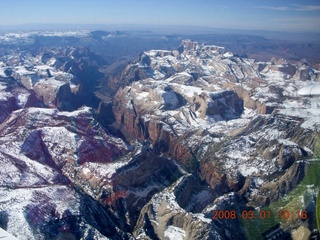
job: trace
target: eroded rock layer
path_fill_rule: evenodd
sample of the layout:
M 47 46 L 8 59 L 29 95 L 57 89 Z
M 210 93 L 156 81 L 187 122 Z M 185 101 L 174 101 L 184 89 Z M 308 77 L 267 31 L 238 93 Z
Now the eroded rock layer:
M 222 47 L 200 44 L 186 39 L 179 48 L 173 51 L 155 50 L 144 52 L 124 69 L 116 85 L 122 86 L 115 95 L 112 102 L 98 104 L 94 91 L 96 86 L 94 82 L 102 76 L 98 69 L 101 60 L 85 48 L 49 49 L 35 56 L 21 52 L 12 58 L 2 59 L 0 75 L 0 164 L 0 226 L 21 239 L 179 239 L 244 239 L 246 234 L 239 219 L 232 221 L 213 220 L 213 211 L 233 209 L 239 213 L 244 210 L 265 206 L 285 196 L 301 182 L 310 167 L 310 160 L 314 153 L 319 129 L 319 99 L 297 96 L 298 89 L 319 80 L 319 73 L 304 61 L 294 64 L 282 59 L 263 62 L 237 56 Z M 305 199 L 312 199 L 314 193 L 308 192 Z

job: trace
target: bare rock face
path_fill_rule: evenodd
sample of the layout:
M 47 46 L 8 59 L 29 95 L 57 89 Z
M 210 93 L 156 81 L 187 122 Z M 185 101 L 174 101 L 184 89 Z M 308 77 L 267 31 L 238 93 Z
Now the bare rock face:
M 251 200 L 251 205 L 255 206 L 269 202 L 274 201 L 288 193 L 296 184 L 302 180 L 306 171 L 308 166 L 302 162 L 298 163 L 297 160 L 311 157 L 310 152 L 305 151 L 305 146 L 312 146 L 313 132 L 296 124 L 303 119 L 299 118 L 287 118 L 281 115 L 272 115 L 270 116 L 260 116 L 249 123 L 246 127 L 239 131 L 234 131 L 232 140 L 221 141 L 220 143 L 211 145 L 208 149 L 207 155 L 204 156 L 204 160 L 200 162 L 200 176 L 208 182 L 213 189 L 227 192 L 232 191 L 238 192 Z M 251 188 L 258 189 L 258 194 L 253 193 L 248 194 L 247 190 Z M 276 181 L 271 177 L 276 175 L 281 176 Z M 250 179 L 250 184 L 248 185 L 246 177 Z M 287 180 L 290 179 L 290 184 Z
M 238 219 L 232 220 L 213 219 L 213 211 L 233 209 L 238 212 L 255 207 L 266 206 L 287 194 L 299 184 L 310 167 L 308 160 L 313 155 L 319 124 L 319 100 L 299 97 L 295 92 L 303 86 L 318 79 L 318 72 L 303 61 L 296 66 L 283 59 L 260 62 L 238 56 L 219 46 L 203 45 L 186 39 L 178 49 L 173 51 L 153 50 L 142 53 L 139 58 L 124 69 L 121 76 L 121 86 L 111 102 L 98 104 L 94 95 L 96 81 L 103 76 L 98 70 L 101 61 L 86 48 L 50 49 L 36 56 L 21 54 L 16 56 L 21 65 L 12 63 L 1 65 L 0 88 L 0 165 L 0 226 L 19 237 L 46 239 L 208 239 L 244 239 L 245 233 Z M 96 108 L 80 107 L 83 103 Z
M 294 65 L 282 59 L 256 63 L 253 59 L 240 58 L 220 47 L 203 45 L 190 41 L 185 41 L 178 51 L 151 51 L 143 53 L 139 59 L 126 67 L 122 76 L 128 85 L 120 89 L 115 96 L 113 111 L 116 121 L 113 125 L 120 130 L 127 140 L 138 139 L 150 142 L 155 151 L 178 161 L 191 175 L 155 194 L 142 209 L 133 232 L 136 238 L 161 239 L 176 234 L 183 239 L 199 239 L 203 237 L 227 239 L 236 238 L 244 235 L 225 236 L 219 221 L 211 224 L 205 224 L 213 214 L 209 209 L 235 203 L 232 197 L 221 197 L 233 193 L 243 204 L 243 208 L 268 205 L 291 191 L 303 178 L 310 165 L 299 161 L 311 157 L 316 129 L 320 129 L 317 121 L 318 115 L 314 100 L 306 100 L 297 96 L 298 89 L 305 85 L 305 80 L 317 80 L 319 74 L 314 70 L 303 65 Z M 201 234 L 193 224 L 196 217 L 203 216 Z M 305 78 L 297 73 L 306 70 L 311 78 Z M 236 225 L 223 223 L 224 228 L 234 229 Z M 196 202 L 196 206 L 191 203 Z
M 242 230 L 238 228 L 238 218 L 234 221 L 224 222 L 223 223 L 218 220 L 212 220 L 212 210 L 205 209 L 201 212 L 195 213 L 189 210 L 190 205 L 185 209 L 181 207 L 181 200 L 179 195 L 183 193 L 186 197 L 185 189 L 192 186 L 192 176 L 184 176 L 177 181 L 169 188 L 157 194 L 155 194 L 148 204 L 141 210 L 141 214 L 133 233 L 136 238 L 151 239 L 179 238 L 182 239 L 217 239 L 240 238 L 244 236 L 244 234 Z M 210 194 L 208 190 L 202 188 L 197 183 L 198 187 L 195 188 L 196 193 L 188 204 L 195 202 L 212 202 L 212 194 Z M 227 203 L 221 204 L 218 209 L 226 209 L 231 207 Z M 236 209 L 234 205 L 232 209 Z
M 68 236 L 78 238 L 89 236 L 104 239 L 103 235 L 111 237 L 118 235 L 128 236 L 127 234 L 119 229 L 112 218 L 112 214 L 92 199 L 95 195 L 90 192 L 84 193 L 85 187 L 79 185 L 79 192 L 74 189 L 78 181 L 79 176 L 86 181 L 89 168 L 98 164 L 100 169 L 108 169 L 108 163 L 113 164 L 114 160 L 124 155 L 129 151 L 122 141 L 109 136 L 95 122 L 89 109 L 84 108 L 72 113 L 60 112 L 55 109 L 29 108 L 13 112 L 9 118 L 0 125 L 0 140 L 2 147 L 0 151 L 0 160 L 3 167 L 1 171 L 1 185 L 10 187 L 1 187 L 1 207 L 8 210 L 9 221 L 7 231 L 15 233 L 15 228 L 23 228 L 23 231 L 17 231 L 17 237 L 35 236 L 58 237 L 64 238 Z M 108 185 L 108 181 L 97 180 L 103 185 Z M 99 217 L 89 217 L 87 211 L 91 211 L 91 213 Z M 109 230 L 104 230 L 107 225 Z
M 11 68 L 7 68 L 7 69 L 3 71 L 8 75 L 2 76 L 0 74 L 0 123 L 2 123 L 11 113 L 12 112 L 18 109 L 25 107 L 27 100 L 32 93 L 26 89 L 25 89 L 21 83 L 14 81 L 16 80 L 12 77 L 13 72 Z
M 56 109 L 34 108 L 21 109 L 12 113 L 10 117 L 0 125 L 0 140 L 2 147 L 0 154 L 0 159 L 3 166 L 1 173 L 1 182 L 10 188 L 10 192 L 6 192 L 7 187 L 0 189 L 4 197 L 1 201 L 1 206 L 6 206 L 10 203 L 9 199 L 15 196 L 19 200 L 14 207 L 20 220 L 15 223 L 13 227 L 6 227 L 7 232 L 14 232 L 16 227 L 27 225 L 25 232 L 20 231 L 24 236 L 55 237 L 95 237 L 101 239 L 105 236 L 112 238 L 129 239 L 133 228 L 139 216 L 140 211 L 156 192 L 163 190 L 183 175 L 183 171 L 172 161 L 158 155 L 152 146 L 129 146 L 120 139 L 108 135 L 93 118 L 91 110 L 86 107 L 73 112 L 61 112 Z M 13 218 L 14 212 L 8 211 L 9 220 Z M 26 191 L 29 191 L 27 199 L 22 200 Z M 52 201 L 53 195 L 57 195 Z
M 134 83 L 130 86 L 118 91 L 114 99 L 114 115 L 119 125 L 123 126 L 123 133 L 128 135 L 132 138 L 138 138 L 144 140 L 148 140 L 156 146 L 160 147 L 160 152 L 167 152 L 172 156 L 182 161 L 191 157 L 191 151 L 177 143 L 187 138 L 193 130 L 179 131 L 179 128 L 183 128 L 194 123 L 198 125 L 204 120 L 210 118 L 220 120 L 229 120 L 239 117 L 243 111 L 243 102 L 233 91 L 222 91 L 214 93 L 199 92 L 193 92 L 193 94 L 188 92 L 188 86 L 185 90 L 177 84 L 173 83 L 154 82 L 148 78 L 141 83 Z M 195 87 L 190 90 L 199 90 Z M 190 154 L 181 154 L 186 151 Z
M 0 118 L 0 122 L 2 122 L 9 116 L 11 112 L 18 109 L 19 107 L 17 103 L 17 99 L 14 97 L 10 97 L 5 99 L 1 101 L 0 102 L 0 107 L 2 111 L 1 112 Z
M 189 166 L 193 166 L 192 162 L 202 142 L 211 141 L 205 137 L 219 134 L 222 123 L 240 119 L 244 112 L 244 108 L 255 110 L 260 114 L 270 114 L 279 109 L 289 108 L 295 104 L 302 106 L 302 102 L 296 98 L 296 90 L 304 83 L 295 79 L 295 73 L 306 66 L 295 66 L 282 59 L 274 59 L 266 63 L 257 63 L 252 59 L 239 58 L 222 47 L 202 45 L 191 41 L 184 41 L 178 51 L 151 51 L 143 53 L 138 60 L 127 66 L 122 75 L 125 82 L 130 85 L 119 90 L 114 98 L 114 113 L 117 125 L 127 139 L 132 139 L 136 138 L 149 141 L 161 152 L 176 159 Z M 225 174 L 220 175 L 214 171 L 209 170 L 213 180 L 206 179 L 210 182 L 215 181 L 232 189 L 240 189 L 243 182 L 241 175 L 231 177 L 239 180 L 233 181 Z M 284 168 L 289 168 L 297 157 L 280 153 L 277 163 Z M 244 118 L 239 123 L 238 128 L 243 127 L 250 122 Z M 132 72 L 139 73 L 133 78 Z M 204 162 L 204 168 L 210 167 Z M 310 67 L 310 73 L 314 71 Z M 289 80 L 294 77 L 295 81 Z M 168 72 L 168 68 L 173 70 Z
M 41 51 L 35 56 L 29 54 L 17 52 L 16 61 L 21 64 L 14 64 L 13 67 L 9 61 L 4 71 L 8 73 L 5 77 L 6 84 L 15 85 L 16 92 L 20 91 L 20 94 L 26 95 L 25 91 L 29 93 L 28 95 L 35 93 L 29 101 L 29 106 L 40 106 L 40 105 L 51 108 L 57 107 L 59 110 L 70 111 L 75 110 L 85 104 L 92 107 L 97 107 L 99 102 L 93 93 L 99 79 L 104 75 L 98 71 L 98 65 L 104 63 L 102 59 L 85 48 L 73 48 L 61 49 L 45 49 Z M 22 108 L 24 105 L 23 100 L 27 99 L 27 95 L 18 99 Z M 11 90 L 10 93 L 15 92 Z

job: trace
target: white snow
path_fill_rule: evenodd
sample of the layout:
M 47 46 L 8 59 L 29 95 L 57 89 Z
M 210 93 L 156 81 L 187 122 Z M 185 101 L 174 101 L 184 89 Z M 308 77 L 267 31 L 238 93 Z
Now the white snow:
M 6 77 L 6 75 L 4 71 L 5 69 L 4 68 L 0 68 L 0 77 Z
M 15 68 L 15 72 L 21 75 L 36 74 L 33 72 L 28 70 L 24 67 L 22 66 L 17 67 Z
M 203 215 L 205 214 L 200 213 L 198 214 L 194 214 L 194 216 L 201 220 L 201 221 L 209 224 L 213 221 L 212 220 L 211 218 L 207 218 Z
M 9 217 L 10 220 L 8 226 L 7 231 L 19 239 L 33 239 L 34 235 L 26 219 L 25 209 L 28 206 L 41 204 L 41 202 L 45 202 L 49 204 L 48 200 L 54 205 L 58 213 L 62 215 L 67 208 L 71 213 L 77 215 L 79 214 L 80 200 L 79 196 L 71 189 L 65 186 L 53 185 L 51 186 L 44 186 L 40 188 L 26 188 L 16 189 L 0 188 L 1 197 L 0 202 L 0 211 L 6 211 L 10 208 Z M 43 217 L 48 217 L 50 213 L 48 211 L 47 216 L 45 214 Z
M 255 186 L 256 187 L 260 187 L 264 182 L 264 180 L 258 177 L 252 177 L 252 181 L 254 182 Z
M 304 96 L 320 96 L 320 84 L 314 84 L 310 85 L 299 90 L 298 93 L 299 95 Z
M 91 108 L 86 106 L 84 106 L 75 111 L 70 112 L 64 111 L 59 111 L 56 109 L 45 109 L 43 110 L 43 108 L 30 108 L 36 110 L 34 111 L 48 111 L 48 113 L 49 115 L 51 111 L 51 115 L 65 116 L 70 117 L 76 117 L 80 115 L 81 114 L 91 114 Z
M 298 145 L 298 144 L 287 139 L 277 139 L 279 143 L 285 145 L 286 146 L 297 147 Z
M 22 93 L 19 93 L 18 97 L 17 95 L 18 103 L 19 107 L 24 107 L 27 102 L 28 98 L 30 95 L 29 93 L 25 92 L 26 93 L 20 92 Z
M 85 30 L 80 30 L 78 31 L 30 31 L 22 32 L 24 31 L 16 32 L 11 32 L 0 35 L 0 42 L 10 42 L 15 43 L 17 40 L 22 41 L 31 41 L 33 37 L 37 35 L 40 36 L 51 36 L 49 37 L 60 36 L 58 37 L 68 36 L 81 37 L 88 36 L 90 32 Z
M 225 52 L 227 53 L 223 54 L 223 57 L 228 58 L 233 57 L 233 53 L 231 52 Z
M 310 107 L 302 107 L 300 106 L 284 109 L 279 110 L 279 113 L 289 116 L 297 117 L 299 118 L 303 118 L 304 120 L 302 124 L 301 123 L 301 127 L 308 129 L 314 130 L 316 129 L 320 130 L 320 105 L 319 100 L 320 98 L 313 98 L 308 100 L 310 101 Z
M 16 238 L 12 235 L 1 228 L 0 229 L 0 239 L 7 240 L 19 240 Z
M 86 175 L 92 172 L 91 171 L 89 168 L 85 167 L 83 169 L 82 167 L 82 172 Z
M 113 174 L 115 174 L 117 170 L 123 166 L 127 165 L 129 163 L 126 161 L 118 161 L 120 162 L 104 163 L 100 163 L 86 162 L 84 166 L 90 171 L 95 175 L 100 177 L 105 178 L 105 177 L 111 179 Z
M 77 149 L 77 142 L 76 140 L 77 136 L 76 134 L 69 131 L 64 127 L 43 127 L 42 130 L 42 136 L 43 140 L 46 144 L 50 153 L 53 157 L 54 158 L 65 158 L 69 156 L 70 152 L 70 151 L 75 152 Z M 67 149 L 67 153 L 65 153 L 66 151 Z
M 51 66 L 45 65 L 38 65 L 34 67 L 35 70 L 42 71 L 50 70 L 54 70 Z
M 259 170 L 255 167 L 251 166 L 247 166 L 243 165 L 239 167 L 239 170 L 242 175 L 246 177 L 246 176 L 250 176 L 251 175 L 254 173 L 259 173 Z
M 178 227 L 172 226 L 168 226 L 164 233 L 165 238 L 169 240 L 184 240 L 186 236 L 185 231 L 182 229 Z
M 183 85 L 174 83 L 170 83 L 170 86 L 174 86 L 177 91 L 178 92 L 183 95 L 187 96 L 187 97 L 191 98 L 195 95 L 194 94 L 200 95 L 203 91 L 204 93 L 204 90 L 198 87 L 190 86 Z M 180 91 L 177 90 L 180 89 Z
M 139 101 L 148 97 L 149 96 L 149 92 L 140 92 L 142 93 L 138 93 L 136 99 L 137 100 Z

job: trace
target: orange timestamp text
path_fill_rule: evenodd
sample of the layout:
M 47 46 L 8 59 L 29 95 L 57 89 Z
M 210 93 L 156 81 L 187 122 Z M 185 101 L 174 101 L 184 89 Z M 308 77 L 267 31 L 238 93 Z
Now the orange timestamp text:
M 241 219 L 245 220 L 260 219 L 270 219 L 271 217 L 271 211 L 269 210 L 262 210 L 258 211 L 250 210 L 244 210 L 239 213 L 237 211 L 233 210 L 213 210 L 213 214 L 212 218 L 221 220 L 224 219 Z M 288 219 L 291 217 L 293 217 L 304 220 L 308 218 L 308 215 L 306 210 L 299 210 L 295 212 L 291 212 L 288 210 L 283 210 L 283 209 L 277 212 L 280 219 Z

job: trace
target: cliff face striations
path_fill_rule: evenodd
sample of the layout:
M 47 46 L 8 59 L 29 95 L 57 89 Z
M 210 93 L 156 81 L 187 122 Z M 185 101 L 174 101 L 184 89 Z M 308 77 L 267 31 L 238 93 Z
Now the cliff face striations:
M 185 39 L 177 50 L 152 50 L 141 53 L 139 57 L 124 68 L 119 78 L 113 78 L 112 86 L 121 86 L 109 102 L 101 102 L 96 95 L 99 80 L 105 75 L 100 71 L 105 62 L 86 48 L 61 47 L 43 50 L 33 54 L 17 50 L 9 56 L 1 56 L 0 75 L 0 226 L 21 239 L 174 239 L 243 239 L 246 233 L 241 220 L 214 220 L 214 210 L 234 210 L 238 213 L 258 207 L 267 206 L 285 196 L 301 182 L 311 167 L 310 162 L 317 144 L 320 114 L 319 99 L 297 96 L 298 89 L 320 80 L 318 72 L 304 61 L 294 64 L 281 59 L 262 62 L 240 57 L 222 47 L 202 44 Z M 306 199 L 312 199 L 314 193 L 306 192 Z

